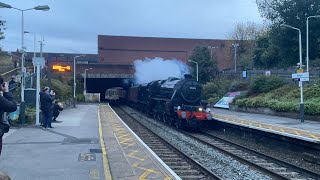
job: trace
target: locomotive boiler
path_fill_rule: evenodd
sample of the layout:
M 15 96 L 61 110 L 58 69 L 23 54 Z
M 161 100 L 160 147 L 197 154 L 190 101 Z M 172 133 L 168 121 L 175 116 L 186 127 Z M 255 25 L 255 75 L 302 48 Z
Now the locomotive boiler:
M 135 106 L 136 106 L 143 111 L 151 115 L 155 118 L 162 121 L 175 126 L 180 129 L 186 126 L 194 128 L 198 128 L 203 120 L 211 120 L 212 118 L 211 114 L 205 110 L 201 103 L 201 98 L 202 88 L 201 84 L 196 81 L 192 79 L 191 75 L 185 75 L 184 79 L 174 78 L 169 78 L 165 80 L 158 80 L 150 82 L 150 83 L 129 88 L 128 97 L 129 102 L 135 102 Z

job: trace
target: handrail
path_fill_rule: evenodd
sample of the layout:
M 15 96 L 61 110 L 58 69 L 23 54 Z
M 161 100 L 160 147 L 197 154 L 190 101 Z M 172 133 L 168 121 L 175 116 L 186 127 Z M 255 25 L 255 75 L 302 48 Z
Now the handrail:
M 12 72 L 16 70 L 21 69 L 21 67 L 19 67 L 14 69 L 13 69 L 9 71 L 2 74 L 0 75 L 3 76 Z

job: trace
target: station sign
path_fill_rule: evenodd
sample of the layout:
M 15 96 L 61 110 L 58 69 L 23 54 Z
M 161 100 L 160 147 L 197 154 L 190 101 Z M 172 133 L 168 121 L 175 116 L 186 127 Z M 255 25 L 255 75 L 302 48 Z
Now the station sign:
M 60 72 L 71 71 L 71 66 L 65 66 L 57 65 L 53 65 L 52 68 L 54 70 L 58 70 Z
M 292 74 L 292 79 L 296 79 L 300 81 L 309 81 L 309 72 L 304 72 L 306 73 L 298 73 Z
M 26 67 L 22 67 L 22 69 L 21 67 L 22 73 L 26 73 Z
M 42 57 L 33 57 L 32 60 L 33 65 L 35 66 L 40 65 L 42 67 L 44 67 L 45 63 L 45 59 Z

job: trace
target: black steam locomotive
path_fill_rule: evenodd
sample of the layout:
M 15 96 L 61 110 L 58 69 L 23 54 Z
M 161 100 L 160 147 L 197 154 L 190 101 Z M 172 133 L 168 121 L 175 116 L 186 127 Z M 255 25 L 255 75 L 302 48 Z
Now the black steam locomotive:
M 171 125 L 175 125 L 176 127 L 181 129 L 186 126 L 194 128 L 198 128 L 201 122 L 212 119 L 212 115 L 204 109 L 201 103 L 201 96 L 202 88 L 201 84 L 196 81 L 192 79 L 191 75 L 185 75 L 185 79 L 173 78 L 169 78 L 166 80 L 160 80 L 149 82 L 151 83 L 131 87 L 128 91 L 128 102 L 135 106 L 139 109 L 159 120 L 163 121 Z

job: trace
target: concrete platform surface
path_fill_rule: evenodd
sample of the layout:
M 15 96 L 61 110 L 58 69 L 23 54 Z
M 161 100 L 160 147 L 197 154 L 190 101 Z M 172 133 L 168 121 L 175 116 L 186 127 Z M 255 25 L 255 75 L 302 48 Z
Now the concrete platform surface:
M 151 150 L 131 131 L 129 127 L 124 124 L 120 117 L 118 117 L 109 105 L 101 105 L 100 107 L 99 116 L 101 121 L 102 127 L 103 137 L 106 149 L 107 160 L 110 167 L 110 171 L 113 179 L 122 179 L 120 180 L 129 179 L 155 179 L 159 180 L 168 179 L 180 179 L 167 165 L 163 163 L 161 159 Z
M 7 173 L 13 180 L 74 180 L 105 179 L 103 162 L 101 150 L 101 146 L 99 142 L 98 109 L 98 105 L 77 105 L 76 109 L 69 109 L 62 111 L 58 119 L 63 123 L 53 123 L 54 128 L 49 130 L 45 130 L 35 126 L 31 127 L 10 130 L 10 133 L 5 136 L 3 140 L 4 144 L 2 154 L 0 158 L 0 171 Z
M 227 109 L 211 108 L 211 112 L 214 118 L 219 121 L 235 124 L 256 129 L 295 138 L 307 141 L 316 143 L 320 143 L 320 122 L 314 121 L 310 121 L 306 120 L 302 122 L 298 119 L 294 119 L 290 118 L 282 117 L 267 115 L 241 112 L 231 111 Z

